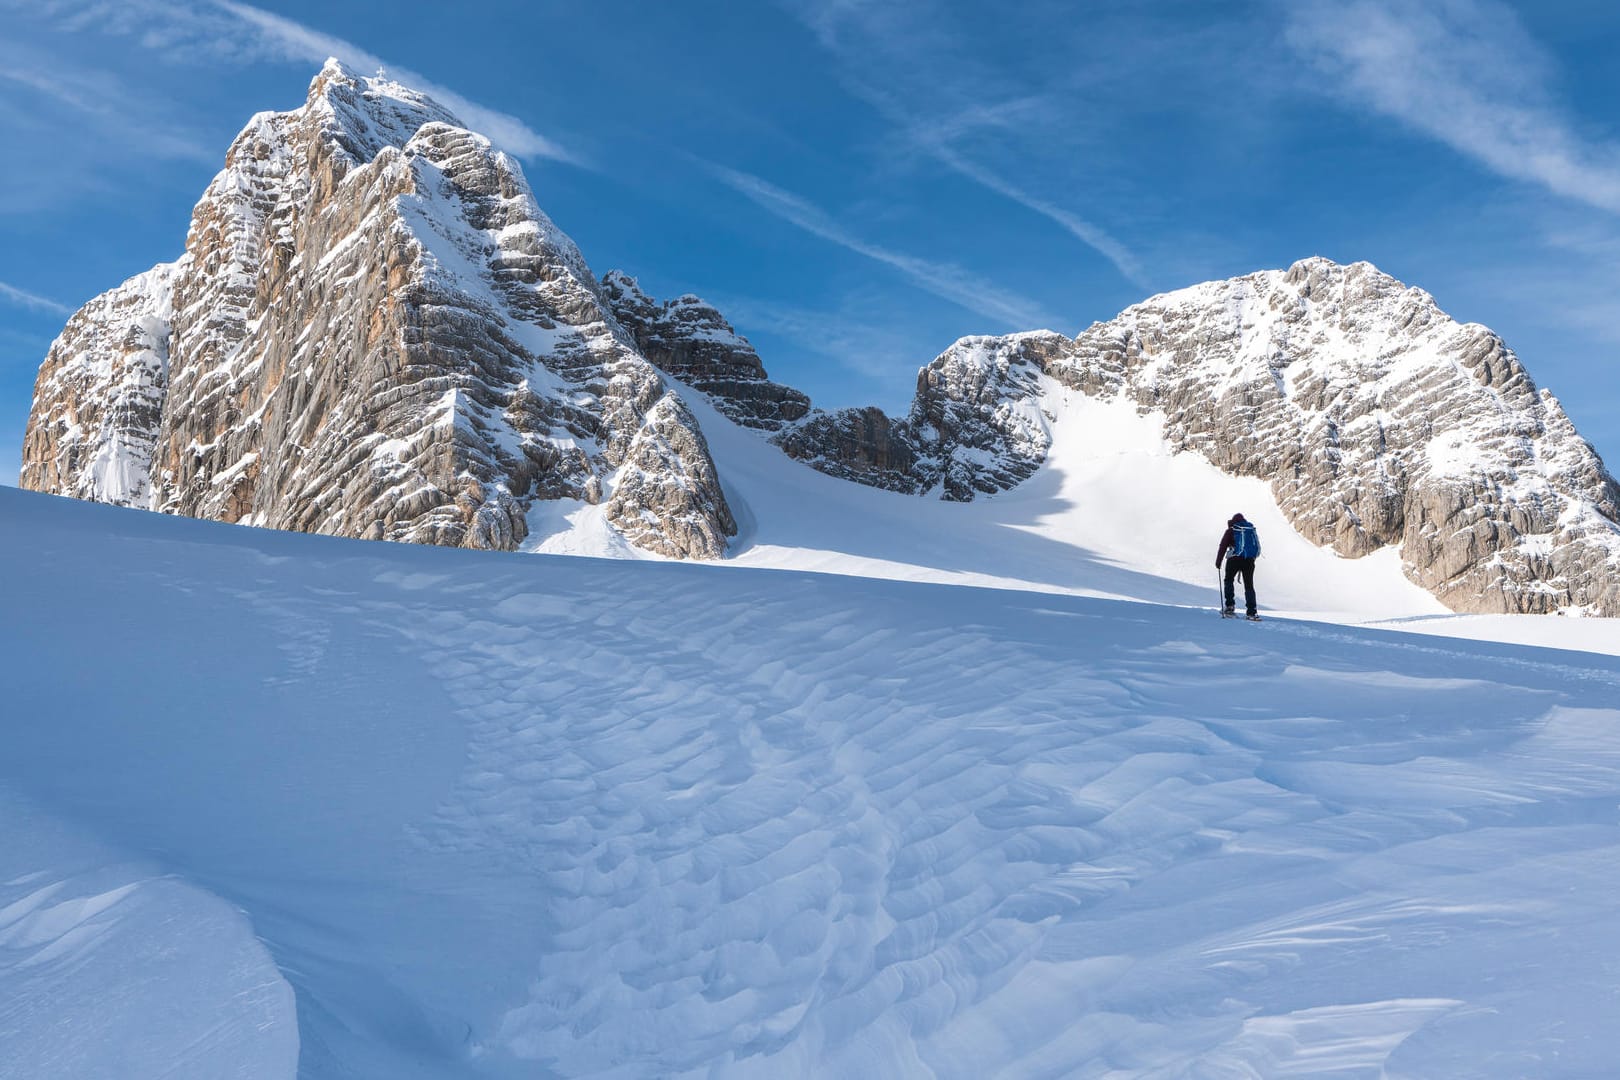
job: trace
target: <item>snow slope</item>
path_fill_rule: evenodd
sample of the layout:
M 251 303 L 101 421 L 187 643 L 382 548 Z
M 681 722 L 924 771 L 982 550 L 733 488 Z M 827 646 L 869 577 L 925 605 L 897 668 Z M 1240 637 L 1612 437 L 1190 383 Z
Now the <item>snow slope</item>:
M 0 1059 L 32 1076 L 294 1075 L 307 1077 L 780 1076 L 1595 1076 L 1613 1069 L 1620 991 L 1620 659 L 1274 619 L 1257 627 L 1166 604 L 715 565 L 505 556 L 235 528 L 0 489 L 0 603 L 6 695 L 0 758 Z M 1128 575 L 1099 550 L 1072 586 L 1123 593 L 1173 578 Z M 933 565 L 940 547 L 913 562 L 933 573 L 982 574 L 991 562 Z M 1039 532 L 983 525 L 1023 553 Z
M 1129 401 L 1095 399 L 1043 379 L 1050 451 L 1036 474 L 1013 490 L 962 504 L 920 498 L 842 481 L 790 460 L 756 432 L 731 421 L 685 387 L 682 394 L 701 424 L 740 531 L 725 564 L 1041 591 L 1202 607 L 1213 606 L 1219 594 L 1213 554 L 1230 514 L 1241 511 L 1260 528 L 1265 550 L 1256 575 L 1261 605 L 1271 614 L 1345 624 L 1369 624 L 1433 634 L 1620 654 L 1620 620 L 1504 615 L 1456 615 L 1402 574 L 1398 552 L 1392 547 L 1352 560 L 1312 544 L 1289 526 L 1266 481 L 1228 475 L 1196 454 L 1171 452 L 1157 417 L 1140 416 Z M 529 518 L 528 551 L 619 558 L 651 558 L 628 545 L 607 525 L 599 508 L 560 500 L 538 505 Z

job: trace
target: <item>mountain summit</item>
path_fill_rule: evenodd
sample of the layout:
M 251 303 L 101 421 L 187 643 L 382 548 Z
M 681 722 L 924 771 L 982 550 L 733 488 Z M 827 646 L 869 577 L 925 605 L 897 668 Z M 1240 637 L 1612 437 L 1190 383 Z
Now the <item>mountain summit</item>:
M 538 208 L 517 165 L 431 100 L 392 81 L 360 76 L 331 60 L 313 82 L 302 109 L 253 117 L 194 211 L 185 254 L 94 301 L 71 319 L 42 365 L 25 442 L 22 486 L 188 515 L 329 534 L 500 549 L 514 548 L 526 535 L 525 514 L 534 500 L 566 498 L 607 505 L 609 520 L 635 545 L 668 556 L 718 557 L 735 528 L 702 437 L 689 412 L 604 306 L 601 288 L 575 246 Z
M 1456 611 L 1620 613 L 1620 488 L 1560 408 L 1493 331 L 1450 319 L 1431 298 L 1364 263 L 1342 266 L 1322 258 L 1157 296 L 1071 338 L 1049 331 L 961 339 L 919 372 L 917 398 L 903 419 L 873 409 L 815 410 L 806 395 L 770 380 L 754 348 L 712 307 L 692 295 L 659 303 L 619 271 L 597 280 L 576 247 L 539 209 L 518 166 L 424 94 L 328 61 L 299 110 L 254 116 L 195 209 L 184 254 L 93 300 L 71 318 L 42 363 L 25 440 L 22 487 L 171 513 L 335 535 L 511 550 L 524 543 L 538 511 L 554 524 L 568 507 L 596 507 L 618 543 L 668 557 L 719 558 L 739 529 L 693 406 L 713 405 L 719 422 L 754 429 L 758 454 L 784 453 L 835 477 L 907 494 L 964 502 L 1022 485 L 1046 465 L 1060 396 L 1079 392 L 1162 420 L 1167 450 L 1196 454 L 1230 474 L 1265 479 L 1285 519 L 1310 540 L 1350 558 L 1398 545 L 1405 573 Z

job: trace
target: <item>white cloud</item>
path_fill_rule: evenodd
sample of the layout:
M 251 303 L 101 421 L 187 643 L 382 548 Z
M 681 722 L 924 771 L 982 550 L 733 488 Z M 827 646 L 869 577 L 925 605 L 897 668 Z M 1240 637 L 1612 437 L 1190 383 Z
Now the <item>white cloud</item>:
M 864 0 L 796 0 L 788 6 L 841 63 L 843 86 L 895 125 L 903 140 L 963 177 L 1051 221 L 1108 260 L 1125 279 L 1143 288 L 1152 288 L 1138 256 L 1105 228 L 1017 184 L 963 148 L 964 137 L 990 127 L 1016 137 L 1024 135 L 1024 121 L 1032 120 L 1044 128 L 1050 104 L 1037 96 L 1010 93 L 1008 81 L 972 62 L 974 50 L 950 30 L 944 12 L 918 4 L 886 5 Z M 893 89 L 879 90 L 857 72 L 882 71 L 886 87 L 910 87 L 905 98 L 929 103 L 927 109 L 905 104 Z M 1045 139 L 1048 133 L 1040 130 L 1031 137 Z
M 16 287 L 4 282 L 0 282 L 0 298 L 12 304 L 32 310 L 59 315 L 71 315 L 75 309 L 56 301 Z
M 1123 244 L 1102 228 L 1051 202 L 1029 193 L 988 168 L 970 159 L 941 138 L 923 143 L 937 159 L 961 175 L 1056 223 L 1077 239 L 1102 255 L 1130 282 L 1147 290 L 1151 286 L 1138 258 Z
M 57 120 L 40 115 L 37 99 L 43 98 L 78 115 L 72 122 L 75 136 L 83 130 L 93 131 L 96 140 L 110 140 L 126 146 L 137 146 L 149 157 L 210 163 L 219 161 L 220 151 L 208 148 L 168 115 L 162 104 L 133 89 L 109 73 L 81 65 L 61 56 L 42 57 L 39 53 L 9 42 L 0 44 L 0 87 L 20 88 L 24 106 L 35 123 Z
M 771 213 L 816 236 L 895 269 L 917 287 L 1016 330 L 1058 326 L 1058 322 L 1032 301 L 993 285 L 952 264 L 936 262 L 883 247 L 855 235 L 815 205 L 756 176 L 716 165 L 709 166 L 719 179 Z
M 1620 212 L 1620 146 L 1585 138 L 1552 93 L 1553 63 L 1508 7 L 1490 0 L 1294 0 L 1281 8 L 1288 20 L 1287 41 L 1332 80 L 1333 92 L 1343 99 L 1392 118 L 1459 151 L 1504 177 L 1538 184 L 1555 193 L 1610 212 Z
M 175 62 L 194 62 L 200 57 L 210 61 L 237 64 L 271 61 L 305 63 L 317 68 L 329 57 L 336 57 L 352 67 L 370 72 L 386 71 L 390 77 L 428 94 L 501 148 L 523 158 L 546 158 L 580 165 L 578 158 L 556 142 L 512 115 L 481 105 L 407 68 L 396 67 L 361 46 L 280 15 L 233 0 L 123 0 L 119 4 L 93 0 L 66 0 L 29 6 L 16 0 L 0 0 L 0 9 L 18 10 L 51 20 L 59 29 L 80 33 L 95 32 L 128 39 Z
M 371 71 L 387 71 L 390 77 L 434 98 L 499 147 L 524 158 L 547 158 L 579 165 L 579 160 L 550 138 L 542 135 L 514 116 L 481 105 L 410 70 L 390 65 L 374 54 L 350 42 L 258 8 L 228 0 L 212 0 L 217 7 L 238 19 L 286 59 L 321 63 L 331 55 L 352 66 Z

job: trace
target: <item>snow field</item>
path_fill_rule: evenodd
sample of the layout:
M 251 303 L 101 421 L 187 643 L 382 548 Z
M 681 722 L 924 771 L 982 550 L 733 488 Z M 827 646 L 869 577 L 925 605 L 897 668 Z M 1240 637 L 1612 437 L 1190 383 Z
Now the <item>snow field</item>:
M 299 1055 L 294 996 L 245 916 L 215 895 L 109 848 L 0 785 L 0 1035 L 0 1076 L 44 1078 L 222 1076 L 259 1080 L 293 1075 Z
M 1230 514 L 1241 511 L 1261 528 L 1265 549 L 1257 581 L 1267 610 L 1332 619 L 1392 618 L 1446 614 L 1436 599 L 1403 578 L 1393 550 L 1360 560 L 1345 560 L 1304 540 L 1286 523 L 1263 481 L 1229 476 L 1193 455 L 1169 453 L 1157 418 L 1140 416 L 1130 403 L 1093 399 L 1043 379 L 1052 445 L 1042 469 L 1017 489 L 964 504 L 900 495 L 831 478 L 789 459 L 757 433 L 734 424 L 691 392 L 683 394 L 699 418 L 741 529 L 726 565 L 770 567 L 888 578 L 1038 590 L 1196 606 L 1214 606 L 1217 599 L 1214 552 Z M 606 542 L 593 542 L 588 510 L 571 515 L 565 535 L 555 511 L 543 520 L 526 547 L 537 551 L 622 557 Z
M 7 627 L 9 713 L 1 769 L 5 903 L 90 872 L 75 897 L 104 897 L 160 871 L 184 904 L 240 909 L 297 999 L 297 1026 L 269 999 L 214 994 L 216 1045 L 266 1075 L 291 1075 L 286 1048 L 297 1039 L 300 1076 L 1442 1076 L 1599 1076 L 1614 1058 L 1620 850 L 1620 663 L 1605 657 L 1287 622 L 1223 623 L 1203 611 L 1064 595 L 666 563 L 498 556 L 317 538 L 182 521 L 1 491 Z M 104 965 L 95 987 L 20 967 L 0 942 L 0 1002 L 25 1002 L 24 1021 L 0 1025 L 0 1055 L 61 1053 L 67 1037 L 51 1018 L 110 1003 L 155 1059 L 183 1054 L 193 1030 L 160 1021 L 188 991 L 227 984 L 247 941 L 160 967 L 104 936 L 82 944 L 79 962 Z M 94 844 L 47 839 L 70 819 Z M 93 917 L 131 909 L 145 884 Z
M 828 477 L 783 455 L 758 432 L 735 425 L 689 389 L 682 396 L 699 418 L 740 530 L 724 566 L 760 567 L 1138 600 L 1191 607 L 1215 607 L 1219 588 L 1213 557 L 1225 520 L 1240 511 L 1259 527 L 1265 550 L 1257 572 L 1257 593 L 1266 614 L 1427 634 L 1620 655 L 1620 620 L 1498 615 L 1455 615 L 1404 576 L 1394 548 L 1352 561 L 1313 545 L 1289 527 L 1263 481 L 1230 476 L 1192 454 L 1171 454 L 1164 445 L 1159 418 L 1138 415 L 1133 405 L 1072 393 L 1048 380 L 1044 385 L 1052 442 L 1047 461 L 1032 478 L 1011 491 L 963 505 L 895 494 Z M 600 506 L 561 501 L 535 504 L 524 551 L 612 558 L 658 558 L 628 546 L 604 519 Z

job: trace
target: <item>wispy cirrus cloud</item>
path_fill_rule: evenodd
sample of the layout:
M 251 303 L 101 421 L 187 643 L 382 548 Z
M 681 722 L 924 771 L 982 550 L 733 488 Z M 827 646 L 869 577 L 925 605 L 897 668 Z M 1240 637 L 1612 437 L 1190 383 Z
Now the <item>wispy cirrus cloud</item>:
M 1127 281 L 1144 288 L 1151 287 L 1141 261 L 1129 247 L 1101 225 L 1016 183 L 964 147 L 972 135 L 990 129 L 1020 137 L 1029 121 L 1036 129 L 1047 129 L 1051 104 L 972 61 L 973 49 L 949 29 L 949 21 L 936 6 L 926 4 L 892 5 L 859 0 L 789 0 L 788 7 L 840 63 L 842 85 L 895 126 L 902 140 L 964 178 L 1052 222 L 1107 260 Z M 880 90 L 858 72 L 883 70 L 886 85 L 909 88 L 903 95 L 890 90 Z
M 48 298 L 0 281 L 0 299 L 10 304 L 38 312 L 59 315 L 70 315 L 75 310 L 69 306 Z
M 709 168 L 718 179 L 774 215 L 815 236 L 897 270 L 914 286 L 1014 329 L 1057 326 L 1060 322 L 1031 300 L 989 283 L 957 265 L 929 260 L 870 242 L 834 220 L 827 212 L 807 200 L 751 174 L 710 163 Z
M 16 42 L 0 43 L 0 96 L 9 93 L 28 103 L 28 116 L 33 123 L 50 123 L 56 120 L 41 113 L 36 105 L 43 101 L 58 109 L 58 118 L 71 118 L 76 128 L 93 130 L 97 138 L 138 147 L 152 158 L 201 162 L 217 161 L 220 153 L 187 132 L 162 105 L 109 73 L 22 47 Z
M 918 334 L 894 326 L 891 312 L 859 310 L 847 300 L 836 310 L 822 310 L 753 297 L 720 293 L 711 298 L 743 334 L 765 333 L 787 340 L 810 353 L 833 361 L 840 367 L 868 380 L 894 383 L 897 388 L 896 401 L 904 400 L 914 387 L 914 370 L 929 357 L 920 354 Z M 948 343 L 936 342 L 935 347 L 942 348 Z
M 1506 5 L 1490 0 L 1295 0 L 1279 7 L 1287 21 L 1286 41 L 1329 79 L 1332 93 L 1341 100 L 1395 120 L 1449 146 L 1506 178 L 1537 184 L 1554 193 L 1606 211 L 1620 213 L 1620 146 L 1586 137 L 1553 92 L 1555 69 L 1551 58 Z
M 28 5 L 17 0 L 0 0 L 0 10 L 24 11 L 64 31 L 102 34 L 126 39 L 176 62 L 194 62 L 198 59 L 229 63 L 296 62 L 317 65 L 334 56 L 353 67 L 372 72 L 380 71 L 431 96 L 501 148 L 523 158 L 544 158 L 579 165 L 581 160 L 555 140 L 540 133 L 519 118 L 478 103 L 410 69 L 392 65 L 362 46 L 262 8 L 229 0 L 125 0 L 117 5 L 88 0 L 56 0 Z
M 477 103 L 413 71 L 388 64 L 378 56 L 346 40 L 319 31 L 295 21 L 234 0 L 213 0 L 215 6 L 234 16 L 266 45 L 280 52 L 285 59 L 322 63 L 330 55 L 365 70 L 388 72 L 391 77 L 431 96 L 497 145 L 523 158 L 544 158 L 577 165 L 582 161 L 554 140 L 533 130 L 530 126 L 514 116 Z
M 1017 130 L 1021 117 L 1046 111 L 1048 102 L 1028 97 L 993 103 L 975 103 L 954 114 L 926 120 L 908 112 L 896 99 L 854 78 L 846 78 L 845 85 L 896 125 L 901 137 L 963 177 L 1051 221 L 1107 259 L 1126 280 L 1144 289 L 1152 288 L 1140 260 L 1128 247 L 1100 226 L 1052 202 L 1031 193 L 958 149 L 959 141 L 979 130 Z

